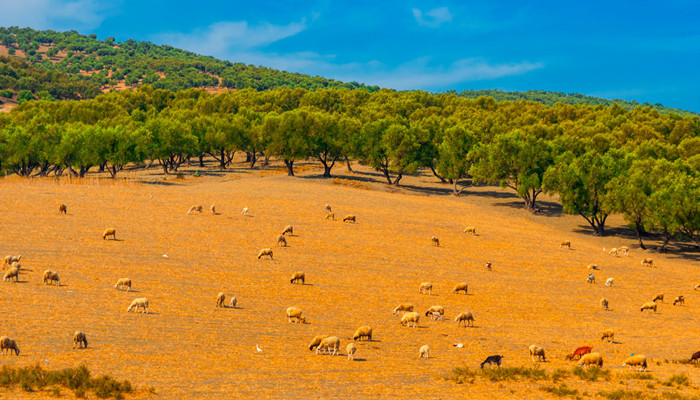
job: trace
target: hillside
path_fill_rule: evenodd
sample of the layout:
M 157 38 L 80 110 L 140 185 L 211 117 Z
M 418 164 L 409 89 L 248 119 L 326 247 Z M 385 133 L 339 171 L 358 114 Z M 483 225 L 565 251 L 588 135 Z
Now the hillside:
M 291 399 L 350 397 L 368 399 L 405 398 L 407 393 L 422 393 L 417 397 L 462 398 L 575 399 L 546 392 L 563 384 L 586 399 L 698 399 L 699 368 L 675 361 L 688 359 L 697 348 L 700 291 L 693 291 L 699 263 L 674 256 L 653 254 L 656 268 L 642 268 L 638 262 L 650 254 L 637 248 L 633 239 L 597 238 L 573 231 L 580 227 L 577 217 L 558 214 L 549 217 L 524 214 L 508 205 L 518 201 L 510 192 L 496 188 L 476 188 L 460 199 L 416 194 L 378 184 L 350 186 L 316 178 L 322 169 L 312 166 L 302 179 L 287 178 L 280 162 L 269 170 L 247 173 L 238 159 L 235 170 L 219 171 L 211 161 L 200 177 L 172 178 L 165 180 L 153 169 L 132 171 L 133 181 L 1 178 L 0 213 L 4 253 L 23 255 L 20 282 L 0 282 L 3 334 L 16 340 L 23 353 L 2 358 L 4 366 L 45 365 L 55 368 L 74 367 L 84 362 L 92 372 L 129 380 L 136 388 L 154 388 L 158 399 L 274 398 Z M 490 381 L 479 376 L 460 385 L 445 379 L 458 366 L 479 372 L 479 364 L 490 354 L 505 355 L 503 368 L 535 366 L 526 351 L 532 343 L 544 347 L 549 362 L 537 364 L 539 370 L 559 378 Z M 597 383 L 574 376 L 574 363 L 563 356 L 586 344 L 604 356 L 605 366 Z M 341 356 L 317 355 L 307 348 L 312 338 L 318 334 L 337 335 L 341 341 Z M 402 327 L 392 310 L 406 301 L 422 314 L 418 328 Z M 356 362 L 347 361 L 345 348 L 358 326 L 373 326 L 373 341 L 357 342 Z M 644 354 L 650 359 L 648 375 L 631 373 L 620 364 L 629 353 Z M 639 306 L 660 291 L 667 294 L 657 313 L 640 313 Z M 309 324 L 288 323 L 284 312 L 289 305 L 302 308 Z M 338 216 L 357 215 L 356 225 L 323 219 L 327 202 Z M 77 329 L 85 332 L 91 345 L 85 350 L 71 349 L 71 336 Z M 457 327 L 454 317 L 467 309 L 475 315 L 475 328 Z M 149 298 L 149 314 L 125 312 L 136 297 Z M 445 321 L 433 321 L 421 313 L 434 304 L 445 306 Z M 61 286 L 42 285 L 41 276 L 46 268 L 59 272 Z M 236 308 L 216 308 L 215 303 L 219 291 L 238 300 Z M 630 257 L 613 257 L 600 249 L 623 245 L 631 247 Z M 295 234 L 287 237 L 288 247 L 275 247 L 276 236 L 290 223 Z M 133 292 L 114 290 L 113 284 L 122 276 L 133 279 Z M 359 180 L 374 172 L 366 167 L 351 175 L 336 168 L 342 179 Z M 49 397 L 19 389 L 5 398 L 33 399 Z M 589 262 L 600 265 L 595 285 L 586 283 Z M 407 179 L 414 188 L 434 186 L 428 176 Z M 274 247 L 274 260 L 255 259 L 262 247 Z M 288 282 L 295 270 L 307 273 L 304 286 Z M 426 281 L 433 282 L 433 295 L 419 295 L 417 286 Z M 468 282 L 469 295 L 451 293 L 453 285 Z M 599 340 L 605 328 L 615 329 L 614 343 Z M 102 240 L 104 227 L 115 227 L 117 240 Z M 418 359 L 418 347 L 427 344 L 431 349 L 429 360 Z M 206 206 L 204 215 L 186 215 L 194 203 Z M 686 306 L 671 306 L 672 297 L 684 294 Z M 686 378 L 686 385 L 665 385 L 673 376 Z M 477 236 L 462 234 L 465 225 L 477 226 Z M 612 311 L 600 309 L 599 298 L 608 298 Z M 563 238 L 572 241 L 572 250 L 557 247 Z M 615 287 L 604 287 L 606 277 L 615 277 Z M 60 203 L 67 204 L 67 216 L 57 212 Z M 432 235 L 440 238 L 440 248 L 430 244 Z M 209 204 L 215 204 L 219 215 L 208 213 Z M 250 207 L 249 217 L 240 214 L 241 207 Z M 491 272 L 482 267 L 487 260 L 494 264 Z M 628 397 L 599 395 L 619 391 Z M 620 228 L 621 218 L 609 222 Z
M 138 87 L 143 84 L 150 84 L 156 89 L 167 89 L 175 91 L 191 88 L 205 88 L 212 92 L 250 88 L 261 90 L 280 88 L 303 88 L 311 90 L 322 88 L 335 88 L 358 89 L 374 92 L 380 88 L 356 82 L 346 82 L 277 70 L 269 68 L 225 61 L 175 48 L 130 40 L 119 43 L 112 37 L 100 41 L 94 34 L 87 36 L 75 32 L 36 31 L 30 28 L 0 27 L 0 56 L 9 55 L 29 61 L 29 66 L 15 63 L 9 67 L 7 60 L 0 58 L 0 89 L 12 89 L 16 96 L 23 90 L 31 92 L 35 98 L 44 99 L 50 98 L 59 99 L 93 98 L 98 92 L 96 88 L 104 92 Z M 660 104 L 641 103 L 617 99 L 611 100 L 579 94 L 534 90 L 523 92 L 506 92 L 498 90 L 466 90 L 461 92 L 447 91 L 466 98 L 475 99 L 481 96 L 489 96 L 499 100 L 523 100 L 540 102 L 546 105 L 552 105 L 556 103 L 598 105 L 610 106 L 616 103 L 629 110 L 639 106 L 649 107 L 663 113 L 675 113 L 683 115 L 698 115 L 693 112 L 667 107 Z M 26 91 L 22 97 L 30 98 Z

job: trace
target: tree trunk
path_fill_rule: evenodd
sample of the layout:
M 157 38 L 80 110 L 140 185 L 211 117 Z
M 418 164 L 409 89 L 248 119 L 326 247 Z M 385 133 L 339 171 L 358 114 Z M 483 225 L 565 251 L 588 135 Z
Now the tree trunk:
M 399 182 L 402 178 L 402 176 L 403 176 L 401 172 L 399 172 L 398 175 L 393 183 L 393 185 L 398 186 L 399 186 Z
M 323 177 L 326 178 L 331 178 L 331 170 L 335 163 L 335 159 L 329 166 L 326 160 L 323 160 L 325 159 L 319 158 L 324 168 L 324 172 Z
M 646 249 L 645 245 L 643 244 L 642 237 L 643 231 L 642 233 L 642 228 L 639 224 L 635 224 L 635 231 L 638 239 L 639 245 L 641 249 Z
M 200 154 L 199 157 L 199 166 L 200 168 L 204 168 L 206 166 L 203 163 L 204 154 Z
M 287 167 L 288 171 L 288 176 L 294 176 L 293 166 L 294 160 L 289 160 L 285 159 L 284 162 Z
M 246 154 L 246 162 L 250 162 L 251 160 L 251 153 L 247 151 L 245 152 Z
M 248 153 L 246 154 L 250 154 L 249 166 L 251 169 L 254 168 L 255 165 L 258 158 L 255 151 L 251 152 L 253 153 Z
M 443 184 L 447 183 L 447 180 L 438 174 L 432 165 L 429 166 L 429 167 L 435 177 L 437 177 Z
M 105 162 L 101 163 L 99 166 L 98 172 L 104 172 L 107 164 L 106 160 Z
M 264 161 L 263 166 L 266 167 L 269 165 L 269 160 L 270 156 L 266 155 L 264 157 Z
M 354 172 L 351 166 L 350 161 L 348 157 L 349 156 L 344 156 L 348 172 L 352 173 Z
M 78 175 L 81 178 L 83 178 L 88 171 L 91 167 L 92 166 L 81 166 Z
M 663 232 L 664 236 L 664 241 L 662 246 L 659 251 L 662 252 L 666 252 L 668 251 L 667 247 L 669 240 L 670 242 L 671 235 L 666 228 Z

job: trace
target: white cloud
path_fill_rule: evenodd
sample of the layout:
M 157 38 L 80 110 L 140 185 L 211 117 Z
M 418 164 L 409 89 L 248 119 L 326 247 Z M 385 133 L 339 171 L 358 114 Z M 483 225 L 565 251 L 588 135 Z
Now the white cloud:
M 422 10 L 413 7 L 412 11 L 413 15 L 416 21 L 419 25 L 434 28 L 438 27 L 445 23 L 452 22 L 453 16 L 447 7 L 438 7 L 440 8 L 435 8 L 427 12 L 424 17 Z
M 202 54 L 228 59 L 231 53 L 253 48 L 262 47 L 288 37 L 293 36 L 306 29 L 306 20 L 302 18 L 301 22 L 292 23 L 282 26 L 274 25 L 267 23 L 251 27 L 246 21 L 226 21 L 213 24 L 203 30 L 197 30 L 190 33 L 166 33 L 154 36 L 156 42 L 169 45 Z
M 0 26 L 10 26 L 29 27 L 40 30 L 44 29 L 61 30 L 90 30 L 99 26 L 105 18 L 104 14 L 110 8 L 114 6 L 114 2 L 110 2 L 110 5 L 101 4 L 96 0 L 0 0 Z

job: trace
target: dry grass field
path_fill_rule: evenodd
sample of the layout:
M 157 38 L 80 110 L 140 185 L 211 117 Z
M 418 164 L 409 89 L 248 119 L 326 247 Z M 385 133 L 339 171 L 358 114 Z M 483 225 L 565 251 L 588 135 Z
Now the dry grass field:
M 669 362 L 687 358 L 700 348 L 700 292 L 692 289 L 700 280 L 700 265 L 695 257 L 641 252 L 632 238 L 596 238 L 580 231 L 581 218 L 557 215 L 533 216 L 513 206 L 518 201 L 499 188 L 475 189 L 458 198 L 442 194 L 428 177 L 404 179 L 409 188 L 398 189 L 356 179 L 373 176 L 367 171 L 333 180 L 317 179 L 318 169 L 308 168 L 302 177 L 290 178 L 276 170 L 216 173 L 163 180 L 158 171 L 124 174 L 123 179 L 24 179 L 9 177 L 0 180 L 0 249 L 3 254 L 22 254 L 20 282 L 0 282 L 0 334 L 16 339 L 22 354 L 0 357 L 3 366 L 41 365 L 52 369 L 87 365 L 92 372 L 130 380 L 138 389 L 133 398 L 293 398 L 558 398 L 538 388 L 554 383 L 527 380 L 491 382 L 480 378 L 461 385 L 445 379 L 455 366 L 476 369 L 489 354 L 504 354 L 504 366 L 532 366 L 527 349 L 532 343 L 544 347 L 549 361 L 539 366 L 550 372 L 560 368 L 570 370 L 576 363 L 564 359 L 575 347 L 589 345 L 602 354 L 612 379 L 589 383 L 572 376 L 563 380 L 583 397 L 600 398 L 599 391 L 630 390 L 700 397 L 700 367 Z M 343 356 L 322 356 L 308 350 L 310 339 L 320 334 L 340 336 Z M 631 380 L 621 362 L 631 353 L 647 355 L 653 380 Z M 411 302 L 422 316 L 418 328 L 402 327 L 391 311 L 401 302 Z M 374 327 L 374 341 L 358 342 L 355 362 L 346 361 L 345 350 L 356 328 L 364 325 Z M 667 298 L 656 314 L 641 313 L 639 307 L 659 292 Z M 303 309 L 309 324 L 288 324 L 284 310 L 291 305 Z M 127 307 L 136 296 L 150 299 L 150 314 L 126 313 Z M 0 398 L 49 398 L 48 392 L 25 393 L 18 389 L 0 393 Z M 469 309 L 476 318 L 475 328 L 457 327 L 453 317 Z M 237 309 L 214 307 L 218 291 L 238 298 Z M 421 314 L 432 305 L 445 306 L 446 321 L 433 321 Z M 90 342 L 89 349 L 72 350 L 72 333 L 82 329 Z M 48 268 L 60 273 L 61 287 L 42 285 L 42 273 Z M 275 247 L 277 236 L 288 223 L 295 227 L 286 248 Z M 683 372 L 691 381 L 678 389 L 658 383 Z M 601 250 L 622 245 L 632 247 L 630 257 L 614 257 Z M 120 276 L 133 279 L 133 292 L 114 290 L 113 285 Z M 255 259 L 259 249 L 274 246 L 274 261 Z M 595 285 L 586 283 L 588 263 L 598 263 Z M 306 285 L 289 284 L 294 271 L 306 272 Z M 615 343 L 601 342 L 600 335 L 605 328 L 615 329 Z M 433 295 L 418 294 L 418 286 L 425 281 L 433 282 Z M 116 228 L 116 240 L 102 240 L 101 233 L 107 226 Z M 469 295 L 451 293 L 453 285 L 468 282 Z M 323 220 L 325 203 L 331 204 L 337 221 Z M 430 359 L 418 359 L 418 349 L 426 343 L 431 347 Z M 188 208 L 201 203 L 203 215 L 187 215 Z M 346 213 L 358 216 L 356 225 L 340 222 Z M 640 260 L 653 256 L 656 268 L 641 267 Z M 670 305 L 676 295 L 685 295 L 685 306 Z M 477 236 L 461 233 L 469 224 L 477 228 Z M 558 248 L 561 240 L 572 240 L 572 250 Z M 601 310 L 599 299 L 608 298 L 611 311 Z M 57 213 L 61 202 L 68 206 L 68 215 Z M 615 278 L 614 288 L 603 286 L 607 277 Z M 430 237 L 438 236 L 441 247 L 432 246 Z M 249 217 L 239 213 L 244 206 L 250 209 Z M 493 263 L 492 272 L 483 268 L 486 261 Z M 208 212 L 213 203 L 220 215 Z M 612 228 L 622 223 L 612 218 Z M 153 386 L 156 394 L 142 390 Z

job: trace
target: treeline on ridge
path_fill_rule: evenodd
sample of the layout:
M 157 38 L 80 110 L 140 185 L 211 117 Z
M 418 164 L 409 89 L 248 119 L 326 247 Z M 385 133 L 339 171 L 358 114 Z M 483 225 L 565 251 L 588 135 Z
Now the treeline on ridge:
M 497 102 L 492 98 L 465 99 L 454 95 L 413 92 L 282 89 L 258 92 L 251 89 L 212 95 L 198 88 L 176 92 L 143 86 L 136 90 L 102 94 L 89 101 L 35 101 L 23 103 L 9 114 L 0 114 L 0 171 L 24 176 L 69 173 L 83 177 L 92 167 L 108 170 L 113 177 L 128 163 L 157 162 L 166 174 L 175 171 L 189 160 L 211 155 L 223 169 L 229 166 L 236 151 L 246 152 L 252 169 L 261 157 L 275 157 L 283 160 L 291 176 L 297 160 L 316 159 L 324 166 L 324 176 L 328 178 L 335 163 L 351 158 L 381 171 L 387 183 L 399 185 L 402 177 L 424 167 L 444 182 L 451 182 L 454 193 L 459 195 L 461 179 L 493 183 L 514 189 L 528 210 L 537 211 L 537 196 L 544 191 L 557 194 L 565 212 L 583 216 L 597 235 L 605 235 L 605 222 L 610 213 L 621 213 L 638 234 L 640 245 L 646 231 L 659 231 L 665 236 L 664 250 L 670 238 L 683 234 L 697 245 L 700 228 L 700 117 L 665 114 L 641 106 L 629 112 L 615 103 L 612 107 L 556 104 L 550 107 L 534 102 Z

